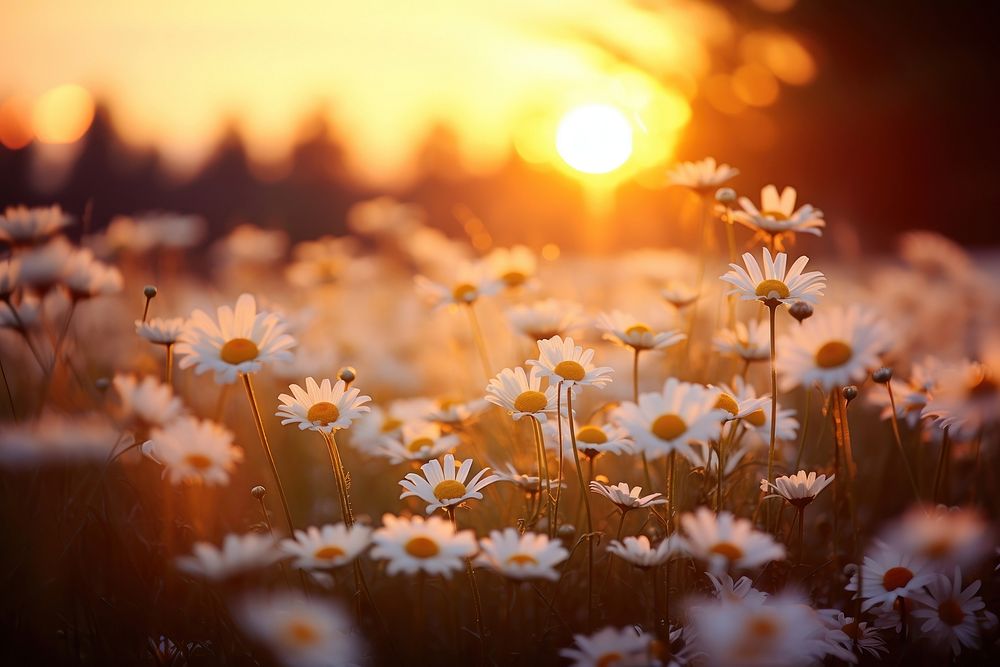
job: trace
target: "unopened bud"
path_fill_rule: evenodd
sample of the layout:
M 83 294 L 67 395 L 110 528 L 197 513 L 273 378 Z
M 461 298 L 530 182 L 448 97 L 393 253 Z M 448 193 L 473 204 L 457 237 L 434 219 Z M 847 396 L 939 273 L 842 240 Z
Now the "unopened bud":
M 146 285 L 143 289 L 143 293 L 145 298 L 150 299 L 154 298 L 158 292 L 157 288 L 153 285 Z
M 808 303 L 803 301 L 797 301 L 789 307 L 789 313 L 800 323 L 812 316 L 814 311 L 812 306 Z
M 737 194 L 735 190 L 731 188 L 725 187 L 717 190 L 715 194 L 715 198 L 717 202 L 728 205 L 737 201 Z
M 888 367 L 880 367 L 872 373 L 872 377 L 875 382 L 884 384 L 889 382 L 892 377 L 892 369 Z
M 842 392 L 843 397 L 849 402 L 853 400 L 858 397 L 859 391 L 856 385 L 851 385 L 843 387 Z
M 575 534 L 576 530 L 574 526 L 568 523 L 560 524 L 557 530 L 557 535 L 560 537 L 571 537 Z
M 255 499 L 260 500 L 265 496 L 267 491 L 263 485 L 257 485 L 252 488 L 250 493 Z
M 357 371 L 352 367 L 348 366 L 340 369 L 338 373 L 338 378 L 348 384 L 349 384 L 355 380 L 357 376 Z
M 95 386 L 98 390 L 103 391 L 107 390 L 111 383 L 110 379 L 106 377 L 100 377 L 95 380 Z

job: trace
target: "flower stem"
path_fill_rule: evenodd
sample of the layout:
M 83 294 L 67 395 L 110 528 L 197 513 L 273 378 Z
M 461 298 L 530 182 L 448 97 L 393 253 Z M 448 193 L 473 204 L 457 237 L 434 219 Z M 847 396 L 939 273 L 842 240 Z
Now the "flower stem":
M 241 374 L 260 442 L 264 451 L 277 487 L 282 506 L 289 529 L 289 534 L 293 534 L 294 526 L 287 500 L 268 441 L 256 399 L 250 375 L 246 373 Z
M 770 300 L 765 304 L 769 310 L 770 361 L 771 401 L 771 410 L 768 459 L 767 478 L 768 482 L 774 482 L 773 473 L 776 435 L 777 409 L 776 356 L 775 333 L 775 315 L 779 302 L 775 300 Z M 765 507 L 765 525 L 770 526 L 771 512 L 771 506 L 769 502 Z
M 951 441 L 949 429 L 947 425 L 944 429 L 940 455 L 935 476 L 933 492 L 933 501 L 935 505 L 941 503 L 941 489 L 943 481 L 947 458 L 949 456 Z
M 557 484 L 554 505 L 554 510 L 549 522 L 550 530 L 550 539 L 554 539 L 557 533 L 559 514 L 559 508 L 564 476 L 564 459 L 562 419 L 562 382 L 557 383 L 557 413 L 556 417 L 557 423 L 559 452 L 558 453 Z
M 538 461 L 538 468 L 539 482 L 538 486 L 539 500 L 539 509 L 541 505 L 542 479 L 544 476 L 545 498 L 545 505 L 549 515 L 549 523 L 553 522 L 552 502 L 551 479 L 549 470 L 547 454 L 544 447 L 544 440 L 540 423 L 533 417 L 531 417 Z
M 492 365 L 490 362 L 487 348 L 480 324 L 473 303 L 469 303 L 466 308 L 473 336 L 480 359 L 485 377 L 488 379 L 492 376 Z
M 354 522 L 348 494 L 346 475 L 344 469 L 337 445 L 333 433 L 322 433 L 324 439 L 327 445 L 332 468 L 337 485 L 342 519 L 347 527 L 351 527 Z
M 166 345 L 166 372 L 165 374 L 166 384 L 171 387 L 173 386 L 173 344 L 171 343 Z
M 16 422 L 18 418 L 15 406 L 14 399 L 4 366 L 2 360 L 0 360 L 0 374 L 2 377 L 7 396 L 12 417 Z
M 588 487 L 584 479 L 577 445 L 573 415 L 572 398 L 573 386 L 569 385 L 566 392 L 571 442 L 578 479 L 585 509 L 587 525 L 587 541 L 588 551 L 587 574 L 588 581 L 587 588 L 587 624 L 588 632 L 593 626 L 593 526 Z
M 896 406 L 892 389 L 891 382 L 885 382 L 890 402 L 891 414 L 891 421 L 894 438 L 896 444 L 914 494 L 915 500 L 920 502 L 920 495 L 913 472 L 906 455 L 902 444 L 896 411 Z

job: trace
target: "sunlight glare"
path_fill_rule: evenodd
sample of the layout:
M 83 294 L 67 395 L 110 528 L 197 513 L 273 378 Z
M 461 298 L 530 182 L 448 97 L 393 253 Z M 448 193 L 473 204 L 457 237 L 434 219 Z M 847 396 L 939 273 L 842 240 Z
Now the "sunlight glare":
M 560 121 L 556 135 L 556 148 L 561 158 L 572 168 L 587 174 L 606 174 L 620 167 L 629 159 L 633 149 L 632 127 L 624 113 L 615 107 L 605 104 L 588 104 L 571 109 Z

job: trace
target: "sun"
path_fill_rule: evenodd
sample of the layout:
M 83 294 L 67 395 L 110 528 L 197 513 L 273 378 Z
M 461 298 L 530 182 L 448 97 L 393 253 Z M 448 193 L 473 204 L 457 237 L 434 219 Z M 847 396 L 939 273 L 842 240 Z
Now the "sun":
M 561 158 L 573 169 L 588 174 L 606 174 L 622 166 L 630 157 L 633 149 L 632 126 L 625 114 L 617 108 L 606 104 L 593 103 L 575 107 L 568 111 L 559 122 L 556 134 L 556 148 Z

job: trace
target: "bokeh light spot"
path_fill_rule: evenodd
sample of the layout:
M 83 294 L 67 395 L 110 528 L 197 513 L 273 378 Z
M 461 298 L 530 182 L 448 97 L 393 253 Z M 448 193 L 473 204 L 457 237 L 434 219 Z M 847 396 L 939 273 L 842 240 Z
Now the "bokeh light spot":
M 94 103 L 90 94 L 81 86 L 69 84 L 57 87 L 45 93 L 36 101 L 32 114 L 32 124 L 35 134 L 41 142 L 56 144 L 72 143 L 80 139 L 89 128 L 94 118 Z
M 561 158 L 571 167 L 581 172 L 591 174 L 606 174 L 622 166 L 631 155 L 633 146 L 631 125 L 624 113 L 615 107 L 604 104 L 586 104 L 570 110 L 560 121 L 556 136 L 556 147 Z

